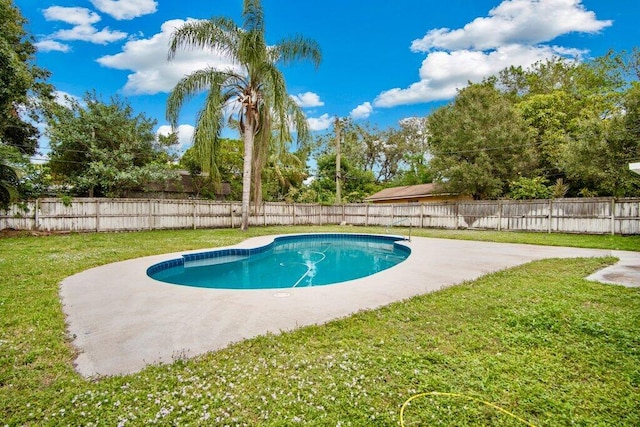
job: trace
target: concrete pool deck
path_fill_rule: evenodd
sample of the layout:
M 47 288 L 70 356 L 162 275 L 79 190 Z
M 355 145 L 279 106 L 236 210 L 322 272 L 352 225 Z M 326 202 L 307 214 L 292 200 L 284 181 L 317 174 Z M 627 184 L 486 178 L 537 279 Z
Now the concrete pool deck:
M 338 284 L 308 288 L 245 290 L 208 289 L 174 285 L 156 281 L 146 275 L 147 268 L 157 262 L 178 258 L 183 254 L 202 251 L 189 251 L 134 259 L 94 268 L 67 278 L 61 284 L 60 293 L 69 333 L 79 353 L 75 363 L 77 371 L 85 377 L 134 373 L 151 364 L 170 363 L 175 360 L 221 349 L 232 343 L 256 336 L 290 330 L 307 325 L 324 323 L 362 310 L 371 309 L 474 279 L 486 274 L 539 259 L 613 256 L 621 259 L 618 263 L 592 275 L 587 279 L 628 286 L 640 286 L 640 252 L 630 252 L 424 238 L 414 237 L 411 242 L 403 242 L 413 251 L 408 259 L 397 266 L 368 277 Z M 250 248 L 270 243 L 275 236 L 265 236 L 246 240 L 233 248 Z

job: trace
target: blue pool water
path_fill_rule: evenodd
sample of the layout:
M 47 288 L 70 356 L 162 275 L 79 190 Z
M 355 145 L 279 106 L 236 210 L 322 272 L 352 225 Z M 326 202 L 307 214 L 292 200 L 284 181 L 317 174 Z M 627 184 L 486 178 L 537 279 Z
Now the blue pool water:
M 277 237 L 271 244 L 262 247 L 250 249 L 228 249 L 184 255 L 180 258 L 153 265 L 147 271 L 148 276 L 159 281 L 175 284 L 209 288 L 240 289 L 258 289 L 304 287 L 326 285 L 368 276 L 389 268 L 405 260 L 410 255 L 410 248 L 395 243 L 401 237 L 352 234 L 314 234 Z

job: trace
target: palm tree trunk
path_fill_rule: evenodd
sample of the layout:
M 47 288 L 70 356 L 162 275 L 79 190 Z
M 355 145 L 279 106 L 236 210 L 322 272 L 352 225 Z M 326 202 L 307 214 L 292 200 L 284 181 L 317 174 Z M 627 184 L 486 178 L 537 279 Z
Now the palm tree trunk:
M 254 150 L 252 162 L 253 163 L 252 176 L 252 189 L 253 209 L 258 212 L 262 204 L 262 173 L 267 162 L 267 158 L 269 153 L 269 141 L 265 139 L 265 133 L 258 132 L 254 140 L 253 146 Z
M 252 120 L 247 120 L 243 133 L 244 149 L 243 174 L 242 204 L 241 211 L 242 215 L 241 230 L 247 231 L 249 224 L 250 196 L 252 164 L 254 137 L 254 124 Z
M 335 120 L 336 144 L 336 172 L 335 176 L 336 184 L 336 199 L 335 204 L 342 204 L 341 187 L 341 135 L 340 122 L 337 116 Z

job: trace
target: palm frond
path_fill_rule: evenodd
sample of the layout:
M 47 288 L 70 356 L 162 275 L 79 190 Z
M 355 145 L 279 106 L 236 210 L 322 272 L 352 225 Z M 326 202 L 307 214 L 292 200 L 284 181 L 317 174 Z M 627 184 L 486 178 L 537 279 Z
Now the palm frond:
M 224 126 L 224 116 L 223 111 L 220 105 L 222 101 L 220 92 L 211 91 L 208 96 L 202 109 L 199 111 L 193 138 L 195 154 L 196 159 L 204 171 L 209 173 L 214 183 L 218 184 L 220 181 L 220 174 L 217 161 L 220 142 L 220 133 Z
M 247 31 L 256 31 L 264 34 L 265 23 L 264 18 L 264 14 L 262 6 L 260 0 L 244 0 L 243 11 L 243 29 Z
M 289 125 L 296 131 L 297 135 L 297 139 L 298 143 L 309 141 L 311 139 L 311 135 L 308 124 L 307 118 L 302 109 L 297 105 L 294 100 L 290 98 L 286 101 L 289 104 L 287 109 L 289 113 L 288 114 L 290 121 Z
M 170 38 L 169 47 L 168 60 L 173 60 L 179 49 L 189 50 L 198 49 L 209 49 L 216 50 L 232 58 L 236 57 L 239 47 L 240 36 L 242 32 L 233 21 L 227 18 L 220 17 L 207 20 L 190 21 L 184 24 L 173 32 Z
M 268 61 L 267 54 L 267 45 L 264 37 L 264 33 L 259 31 L 246 31 L 241 36 L 239 42 L 239 48 L 238 57 L 239 61 L 245 68 L 250 80 L 255 84 L 259 84 L 261 76 L 259 70 L 262 64 Z
M 317 69 L 322 59 L 322 55 L 320 45 L 315 41 L 298 35 L 294 37 L 282 40 L 273 47 L 270 52 L 270 58 L 272 63 L 280 62 L 286 65 L 295 61 L 306 60 L 310 60 Z
M 286 83 L 283 74 L 276 68 L 274 64 L 269 63 L 265 63 L 263 67 L 263 73 L 268 84 L 265 84 L 265 99 L 268 99 L 272 114 L 274 118 L 273 122 L 280 137 L 286 140 L 291 140 L 289 128 L 289 111 L 292 101 L 286 90 Z
M 233 83 L 243 78 L 231 70 L 227 71 L 220 71 L 210 67 L 205 69 L 196 71 L 186 76 L 178 82 L 167 98 L 166 111 L 166 117 L 172 126 L 176 126 L 180 111 L 184 103 L 201 93 L 208 91 L 222 91 L 222 88 L 228 87 L 227 82 Z

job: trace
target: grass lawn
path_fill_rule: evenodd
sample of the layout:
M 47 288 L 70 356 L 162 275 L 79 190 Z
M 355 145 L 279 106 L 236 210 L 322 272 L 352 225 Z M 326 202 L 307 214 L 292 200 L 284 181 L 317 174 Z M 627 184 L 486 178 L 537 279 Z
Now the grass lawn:
M 612 258 L 544 260 L 493 274 L 467 283 L 325 324 L 243 341 L 221 351 L 167 365 L 151 366 L 137 374 L 88 380 L 73 371 L 74 348 L 69 344 L 57 287 L 66 276 L 103 264 L 146 255 L 234 244 L 246 238 L 266 234 L 319 231 L 385 232 L 379 228 L 333 227 L 255 227 L 245 234 L 237 230 L 190 230 L 0 238 L 0 425 L 251 425 L 400 426 L 400 408 L 411 397 L 424 392 L 456 393 L 490 402 L 533 425 L 640 426 L 640 290 L 589 282 L 583 277 L 616 261 Z M 403 419 L 405 426 L 526 425 L 521 421 L 467 397 L 431 394 L 414 399 L 404 408 Z M 615 249 L 640 251 L 640 236 L 626 237 L 428 230 L 413 230 L 413 236 L 452 238 Z

